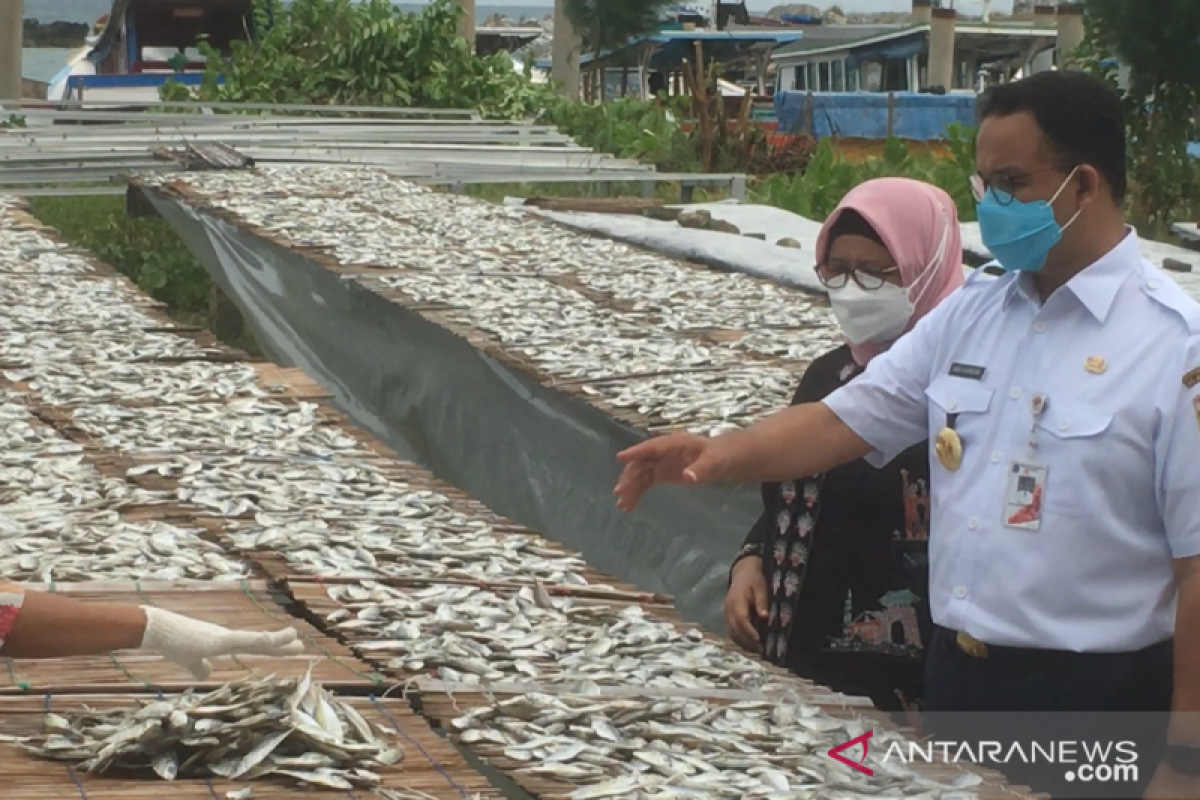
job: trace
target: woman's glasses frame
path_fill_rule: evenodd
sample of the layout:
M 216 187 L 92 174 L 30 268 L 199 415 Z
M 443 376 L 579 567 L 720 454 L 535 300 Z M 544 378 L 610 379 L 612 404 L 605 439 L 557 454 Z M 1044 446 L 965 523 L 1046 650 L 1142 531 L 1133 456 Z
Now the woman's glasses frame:
M 820 282 L 828 289 L 843 289 L 851 278 L 861 288 L 866 291 L 874 291 L 880 289 L 884 284 L 889 282 L 887 277 L 898 272 L 898 267 L 894 266 L 883 269 L 839 268 L 834 270 L 827 265 L 818 265 L 814 268 Z

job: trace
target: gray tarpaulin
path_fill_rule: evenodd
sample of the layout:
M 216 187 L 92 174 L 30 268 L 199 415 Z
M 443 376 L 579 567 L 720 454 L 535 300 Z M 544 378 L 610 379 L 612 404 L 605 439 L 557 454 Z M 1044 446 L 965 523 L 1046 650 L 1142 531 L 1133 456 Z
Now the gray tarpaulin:
M 299 367 L 332 391 L 339 406 L 359 425 L 390 446 L 505 515 L 584 555 L 592 566 L 645 589 L 675 595 L 678 609 L 685 618 L 717 631 L 724 631 L 722 607 L 729 563 L 760 509 L 757 489 L 725 487 L 655 489 L 633 515 L 616 510 L 612 490 L 620 470 L 614 454 L 645 436 L 573 397 L 545 387 L 485 355 L 454 334 L 328 270 L 307 257 L 172 200 L 146 192 L 157 209 L 240 309 L 266 355 L 282 365 Z

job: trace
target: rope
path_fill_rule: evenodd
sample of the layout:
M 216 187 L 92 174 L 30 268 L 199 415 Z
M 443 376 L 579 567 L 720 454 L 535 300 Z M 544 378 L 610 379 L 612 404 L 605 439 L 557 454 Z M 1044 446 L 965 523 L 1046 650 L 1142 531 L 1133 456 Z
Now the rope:
M 146 604 L 158 608 L 157 604 L 152 601 L 143 591 L 140 585 L 140 580 L 135 580 L 135 590 L 138 597 L 145 601 Z M 228 655 L 235 664 L 251 675 L 257 674 L 254 670 L 243 663 L 235 653 Z
M 113 652 L 108 652 L 108 657 L 114 666 L 125 675 L 129 681 L 136 684 L 140 684 L 146 689 L 152 692 L 159 692 L 159 689 L 149 682 L 138 678 L 124 665 L 118 660 Z
M 301 637 L 307 642 L 319 650 L 329 659 L 358 677 L 370 680 L 377 687 L 385 685 L 385 678 L 377 672 L 364 673 L 345 663 L 330 651 L 320 642 L 308 635 L 300 632 Z M 296 620 L 286 620 L 263 605 L 251 591 L 247 582 L 242 580 L 241 584 L 244 592 L 262 612 L 274 620 L 280 622 L 293 622 Z
M 401 727 L 398 722 L 378 701 L 374 695 L 370 695 L 369 698 L 374 707 L 382 714 L 401 736 L 412 744 L 416 746 L 438 773 L 456 790 L 465 798 L 470 798 L 468 792 L 454 780 L 452 776 L 430 754 L 419 742 L 411 738 Z
M 86 790 L 74 769 L 69 764 L 64 767 L 75 786 L 81 800 L 88 800 L 88 796 Z M 44 707 L 47 714 L 51 712 L 52 694 L 46 693 L 44 700 Z
M 15 671 L 15 667 L 11 658 L 6 658 L 5 663 L 10 680 L 15 687 L 23 694 L 29 693 L 30 688 L 30 683 L 18 680 Z
M 205 778 L 205 785 L 209 792 L 210 796 L 213 800 L 221 800 L 213 786 L 211 778 Z

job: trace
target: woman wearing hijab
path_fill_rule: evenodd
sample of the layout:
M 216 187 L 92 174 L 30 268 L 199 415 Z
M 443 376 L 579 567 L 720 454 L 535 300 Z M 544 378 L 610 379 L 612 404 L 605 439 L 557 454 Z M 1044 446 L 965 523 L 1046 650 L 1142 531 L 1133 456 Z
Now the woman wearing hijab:
M 912 710 L 922 693 L 923 647 L 933 628 L 927 605 L 928 445 L 915 446 L 880 470 L 860 459 L 824 474 L 762 485 L 763 513 L 749 533 L 731 569 L 725 612 L 730 635 L 739 645 L 776 664 L 843 693 L 870 697 L 881 711 Z M 846 195 L 824 224 L 817 245 L 817 275 L 829 291 L 831 305 L 847 343 L 815 359 L 803 376 L 791 404 L 816 402 L 861 373 L 872 360 L 964 282 L 959 224 L 953 200 L 938 188 L 910 179 L 886 178 L 864 183 Z
M 303 653 L 304 647 L 293 627 L 270 633 L 235 631 L 149 606 L 82 602 L 59 594 L 29 591 L 17 584 L 0 583 L 0 656 L 17 659 L 52 659 L 76 656 L 104 655 L 117 650 L 143 649 L 156 651 L 165 658 L 188 669 L 197 680 L 206 680 L 211 670 L 210 657 L 235 655 L 289 656 Z

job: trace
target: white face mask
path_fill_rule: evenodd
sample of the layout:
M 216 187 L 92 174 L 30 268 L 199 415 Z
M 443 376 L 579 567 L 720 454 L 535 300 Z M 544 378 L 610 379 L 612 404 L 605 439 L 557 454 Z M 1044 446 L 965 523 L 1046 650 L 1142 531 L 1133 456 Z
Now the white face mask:
M 915 312 L 915 305 L 928 287 L 927 279 L 943 256 L 948 242 L 949 222 L 944 218 L 943 234 L 936 254 L 910 287 L 905 288 L 891 283 L 884 283 L 880 288 L 868 291 L 860 287 L 852 278 L 842 288 L 828 290 L 833 311 L 847 340 L 856 345 L 886 343 L 899 339 Z M 916 299 L 910 297 L 911 289 L 923 282 Z
M 878 289 L 869 291 L 862 288 L 853 280 L 848 280 L 844 287 L 829 290 L 832 309 L 847 340 L 859 345 L 892 341 L 900 336 L 914 313 L 914 305 L 905 288 L 886 282 Z

